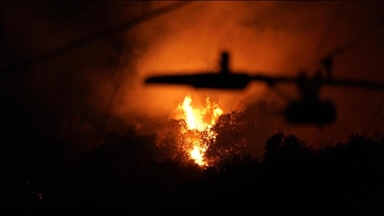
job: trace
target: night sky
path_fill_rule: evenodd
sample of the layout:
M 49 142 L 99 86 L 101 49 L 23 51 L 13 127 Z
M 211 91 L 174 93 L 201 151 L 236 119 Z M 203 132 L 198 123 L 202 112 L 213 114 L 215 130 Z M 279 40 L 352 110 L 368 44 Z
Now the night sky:
M 277 84 L 272 88 L 261 82 L 252 82 L 243 90 L 219 90 L 197 89 L 187 86 L 145 85 L 144 81 L 151 76 L 169 74 L 186 74 L 219 71 L 221 54 L 224 50 L 230 54 L 229 68 L 235 73 L 258 74 L 268 76 L 296 76 L 303 70 L 309 77 L 314 75 L 322 58 L 340 48 L 341 52 L 333 58 L 333 79 L 343 78 L 384 84 L 384 1 L 245 1 L 195 1 L 191 2 L 131 1 L 1 1 L 1 214 L 66 212 L 109 213 L 120 211 L 146 213 L 195 212 L 202 213 L 236 212 L 305 213 L 383 215 L 381 199 L 383 192 L 384 95 L 382 90 L 328 86 L 321 89 L 320 99 L 331 100 L 336 104 L 337 118 L 332 125 L 289 125 L 281 113 L 289 101 L 299 97 L 295 84 Z M 175 111 L 186 96 L 191 96 L 194 108 L 204 106 L 207 96 L 225 112 L 211 129 L 202 131 L 187 129 L 186 122 L 175 118 Z M 208 166 L 198 165 L 191 152 L 196 149 L 196 143 L 205 147 L 204 154 Z
M 179 74 L 193 72 L 217 70 L 221 51 L 226 50 L 231 54 L 231 69 L 251 74 L 260 73 L 267 75 L 297 75 L 301 69 L 312 75 L 321 57 L 363 35 L 362 39 L 334 58 L 334 78 L 350 78 L 384 83 L 384 30 L 383 19 L 384 3 L 379 1 L 339 2 L 326 1 L 310 2 L 232 2 L 228 1 L 194 2 L 168 13 L 135 25 L 119 33 L 67 51 L 51 59 L 15 69 L 12 66 L 106 29 L 118 26 L 134 18 L 172 3 L 168 2 L 23 2 L 1 1 L 1 36 L 2 158 L 6 161 L 18 157 L 60 133 L 56 126 L 62 121 L 76 116 L 91 126 L 94 131 L 104 130 L 105 122 L 112 118 L 126 123 L 131 122 L 155 122 L 159 118 L 169 118 L 174 110 L 186 95 L 191 95 L 198 103 L 209 97 L 220 104 L 225 112 L 244 109 L 253 102 L 263 99 L 277 105 L 273 109 L 283 109 L 285 101 L 280 98 L 263 83 L 251 83 L 247 89 L 238 91 L 198 90 L 189 87 L 145 86 L 142 81 L 150 75 L 158 75 L 164 72 Z M 283 117 L 265 113 L 267 133 L 260 135 L 264 138 L 279 130 L 299 136 L 310 144 L 317 145 L 321 143 L 343 141 L 350 133 L 371 134 L 384 131 L 383 92 L 352 88 L 331 87 L 323 89 L 321 96 L 333 100 L 337 106 L 338 114 L 335 124 L 320 129 L 315 126 L 294 126 L 286 124 Z M 296 92 L 294 86 L 278 85 L 282 90 L 293 96 Z M 374 23 L 379 23 L 371 33 L 365 33 Z M 381 105 L 381 110 L 371 123 L 371 118 Z M 89 148 L 85 146 L 76 146 L 77 151 Z M 329 32 L 327 27 L 333 22 Z M 324 43 L 319 47 L 324 36 Z

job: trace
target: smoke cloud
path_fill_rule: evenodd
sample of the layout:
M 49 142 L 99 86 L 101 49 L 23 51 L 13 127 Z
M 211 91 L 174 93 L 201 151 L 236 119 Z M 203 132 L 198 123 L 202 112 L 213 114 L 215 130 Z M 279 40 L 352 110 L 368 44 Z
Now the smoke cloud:
M 373 2 L 360 3 L 352 2 L 339 3 L 334 2 L 195 2 L 182 9 L 142 24 L 135 29 L 135 34 L 142 47 L 142 52 L 135 65 L 136 74 L 132 85 L 122 86 L 120 103 L 116 107 L 118 113 L 132 112 L 137 114 L 142 113 L 148 116 L 159 114 L 166 114 L 173 110 L 186 94 L 200 100 L 208 96 L 219 101 L 225 111 L 242 109 L 252 102 L 261 99 L 275 102 L 284 107 L 284 101 L 262 84 L 251 84 L 245 91 L 231 92 L 197 90 L 186 87 L 143 86 L 142 82 L 147 76 L 168 73 L 178 74 L 218 70 L 219 53 L 223 50 L 231 52 L 231 69 L 251 73 L 259 72 L 268 75 L 297 75 L 302 68 L 312 75 L 315 64 L 321 57 L 352 40 L 362 33 L 381 17 L 380 12 L 383 7 L 383 3 Z M 373 111 L 382 99 L 379 92 L 355 89 L 332 88 L 323 90 L 322 97 L 334 99 L 338 110 L 338 121 L 333 125 L 320 130 L 316 127 L 298 127 L 285 124 L 276 125 L 275 130 L 280 129 L 297 134 L 312 143 L 325 142 L 344 138 L 351 132 L 361 133 L 364 129 L 360 124 L 366 125 L 370 116 L 361 114 Z M 383 43 L 379 38 L 384 35 L 382 25 L 375 32 L 342 55 L 335 58 L 334 76 L 336 77 L 383 81 L 383 64 L 379 57 L 383 54 Z M 340 9 L 328 34 L 326 29 L 339 5 Z M 283 91 L 294 96 L 297 91 L 291 86 L 282 86 Z M 324 35 L 324 42 L 316 56 L 316 51 Z M 380 125 L 370 131 L 380 131 Z M 311 136 L 314 132 L 318 137 Z M 353 101 L 367 101 L 358 103 Z
M 201 2 L 197 1 L 177 10 L 137 25 L 125 32 L 72 51 L 50 61 L 8 74 L 2 73 L 2 102 L 5 106 L 3 128 L 8 127 L 3 132 L 15 130 L 21 125 L 27 130 L 54 124 L 61 118 L 79 113 L 82 120 L 96 124 L 102 124 L 107 115 L 127 122 L 142 118 L 169 117 L 185 96 L 191 95 L 195 103 L 203 103 L 207 96 L 213 101 L 218 102 L 225 112 L 244 109 L 261 99 L 275 103 L 277 108 L 283 108 L 285 102 L 261 83 L 252 84 L 243 91 L 226 92 L 211 90 L 198 90 L 187 87 L 145 86 L 142 81 L 149 76 L 165 73 L 191 73 L 217 70 L 220 52 L 225 50 L 231 53 L 230 66 L 233 70 L 252 74 L 258 72 L 267 75 L 297 75 L 298 71 L 312 69 L 310 65 L 316 50 L 337 6 L 338 2 L 237 2 L 223 1 Z M 1 31 L 2 69 L 13 63 L 39 55 L 75 40 L 122 23 L 144 13 L 172 3 L 168 2 L 123 2 L 1 2 Z M 342 139 L 351 132 L 361 132 L 382 98 L 381 92 L 362 91 L 354 89 L 324 89 L 322 96 L 334 99 L 339 112 L 337 124 L 323 129 L 324 137 L 313 127 L 295 127 L 271 120 L 271 131 L 282 129 L 296 134 L 306 140 L 317 142 L 319 137 L 324 141 Z M 382 26 L 366 39 L 344 54 L 335 59 L 334 76 L 370 80 L 383 81 L 383 41 L 384 31 Z M 380 18 L 384 7 L 382 2 L 345 2 L 317 58 L 321 57 L 335 48 L 351 40 Z M 293 86 L 282 86 L 283 90 L 292 95 L 296 93 Z M 283 116 L 271 115 L 271 119 L 278 119 L 283 123 Z M 32 132 L 46 137 L 44 129 Z M 320 137 L 311 136 L 316 131 Z M 370 131 L 383 130 L 374 128 Z

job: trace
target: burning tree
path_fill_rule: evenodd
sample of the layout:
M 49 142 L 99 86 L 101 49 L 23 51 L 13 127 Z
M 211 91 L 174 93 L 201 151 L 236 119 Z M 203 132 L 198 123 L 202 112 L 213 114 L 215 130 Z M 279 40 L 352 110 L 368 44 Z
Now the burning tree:
M 232 112 L 222 115 L 212 129 L 217 135 L 215 140 L 211 140 L 207 153 L 207 155 L 210 159 L 211 163 L 217 165 L 222 162 L 228 160 L 232 159 L 237 156 L 240 156 L 244 151 L 247 145 L 244 133 L 243 134 L 244 129 L 239 120 L 241 118 L 242 112 L 232 111 Z
M 243 112 L 239 112 L 233 111 L 227 114 L 223 114 L 223 111 L 218 104 L 211 102 L 209 98 L 206 99 L 205 107 L 199 109 L 192 106 L 192 100 L 190 96 L 187 96 L 181 104 L 177 108 L 175 118 L 179 125 L 179 138 L 176 145 L 179 146 L 180 154 L 184 154 L 188 159 L 192 160 L 201 167 L 211 166 L 215 166 L 220 163 L 220 161 L 226 160 L 242 153 L 245 149 L 247 143 L 243 132 L 245 127 L 249 127 L 240 121 L 244 118 Z
M 190 96 L 186 96 L 184 100 L 176 109 L 175 114 L 175 118 L 179 121 L 182 126 L 179 131 L 179 134 L 181 138 L 178 144 L 183 151 L 187 153 L 187 157 L 194 161 L 197 164 L 201 166 L 209 166 L 209 161 L 205 154 L 210 144 L 215 141 L 217 135 L 212 128 L 224 111 L 216 104 L 211 102 L 209 98 L 206 99 L 206 106 L 200 109 L 192 107 L 192 100 Z
M 262 156 L 257 154 L 264 151 L 263 144 L 267 138 L 267 134 L 271 132 L 271 124 L 266 117 L 268 105 L 265 101 L 258 101 L 250 104 L 242 111 L 233 111 L 225 113 L 218 103 L 213 102 L 207 97 L 203 106 L 197 106 L 193 103 L 191 96 L 186 96 L 182 102 L 176 107 L 173 114 L 170 119 L 156 126 L 157 141 L 156 144 L 159 148 L 160 161 L 165 161 L 169 160 L 178 162 L 182 164 L 191 163 L 197 164 L 201 167 L 218 167 L 234 159 L 240 159 L 245 156 L 258 157 Z

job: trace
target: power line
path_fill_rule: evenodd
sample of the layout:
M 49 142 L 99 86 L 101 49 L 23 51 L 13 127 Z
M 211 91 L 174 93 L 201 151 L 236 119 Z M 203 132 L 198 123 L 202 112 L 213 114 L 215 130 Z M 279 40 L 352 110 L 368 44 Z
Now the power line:
M 352 48 L 376 31 L 378 28 L 380 26 L 384 24 L 384 16 L 382 16 L 368 28 L 360 34 L 353 39 L 348 42 L 342 46 L 338 47 L 331 52 L 330 53 L 328 56 L 333 57 L 340 55 Z
M 286 101 L 291 101 L 293 97 L 287 93 L 282 89 L 278 86 L 274 85 L 276 86 L 274 86 L 271 88 L 275 93 L 276 94 L 281 98 Z
M 337 19 L 339 14 L 340 14 L 340 9 L 341 11 L 343 1 L 339 1 L 337 6 L 330 21 L 329 22 L 327 27 L 326 30 L 322 36 L 318 46 L 313 56 L 308 68 L 311 70 L 314 66 L 319 54 L 320 54 L 321 50 L 325 43 L 327 37 L 331 31 L 334 24 Z
M 368 131 L 369 129 L 372 125 L 374 121 L 377 117 L 382 109 L 384 104 L 384 99 L 383 99 L 378 106 L 376 110 L 372 116 L 366 127 L 364 131 L 364 136 Z
M 114 83 L 112 92 L 108 102 L 107 103 L 107 112 L 103 120 L 102 121 L 101 136 L 104 136 L 106 132 L 107 125 L 111 115 L 111 111 L 113 107 L 113 103 L 115 102 L 116 98 L 117 95 L 120 89 L 122 80 L 121 78 L 122 74 L 122 72 L 120 72 L 119 76 Z M 137 21 L 138 20 L 136 24 L 143 22 L 156 17 L 165 13 L 168 13 L 187 5 L 188 4 L 193 2 L 191 1 L 188 1 L 184 2 L 180 2 L 164 7 L 145 16 L 144 14 L 141 19 L 137 17 Z M 122 25 L 119 29 L 123 30 L 125 26 L 130 27 L 134 25 L 129 26 L 128 23 L 126 25 Z
M 157 17 L 164 14 L 168 13 L 185 6 L 193 1 L 182 1 L 173 4 L 162 7 L 162 8 L 151 11 L 150 12 L 132 19 L 132 20 L 126 22 L 119 26 L 111 28 L 104 30 L 92 35 L 82 38 L 66 45 L 52 50 L 46 53 L 17 63 L 10 66 L 6 68 L 3 72 L 8 72 L 18 70 L 32 66 L 37 64 L 42 63 L 64 54 L 73 50 L 77 48 L 82 47 L 91 43 L 111 36 L 116 34 L 127 30 L 143 22 L 148 21 Z

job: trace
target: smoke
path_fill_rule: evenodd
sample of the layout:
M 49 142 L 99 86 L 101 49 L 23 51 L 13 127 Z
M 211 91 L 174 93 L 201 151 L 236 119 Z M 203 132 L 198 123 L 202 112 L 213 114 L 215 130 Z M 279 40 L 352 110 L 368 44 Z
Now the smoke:
M 299 70 L 303 69 L 313 75 L 311 62 L 353 39 L 381 17 L 382 3 L 372 2 L 365 3 L 349 2 L 343 4 L 331 30 L 325 35 L 328 26 L 339 3 L 335 2 L 218 2 L 195 2 L 182 9 L 142 24 L 134 30 L 142 52 L 135 64 L 135 76 L 127 78 L 132 84 L 122 86 L 118 103 L 114 110 L 121 115 L 140 114 L 149 116 L 158 115 L 166 115 L 176 107 L 187 94 L 199 100 L 208 96 L 220 103 L 224 111 L 243 109 L 253 102 L 262 99 L 282 104 L 283 110 L 285 101 L 273 94 L 262 84 L 252 84 L 244 91 L 231 92 L 198 90 L 187 87 L 143 86 L 143 80 L 150 75 L 190 73 L 218 70 L 219 53 L 224 50 L 229 51 L 231 55 L 230 68 L 252 74 L 257 72 L 269 75 L 297 75 Z M 317 127 L 297 127 L 284 124 L 274 126 L 301 136 L 313 143 L 317 143 L 319 139 L 325 142 L 329 139 L 346 137 L 349 133 L 363 130 L 350 116 L 363 123 L 367 116 L 361 114 L 368 110 L 375 110 L 374 106 L 380 99 L 379 93 L 345 89 L 324 89 L 322 96 L 334 99 L 338 108 L 338 122 L 322 131 L 330 135 L 323 138 Z M 382 80 L 383 65 L 380 60 L 383 44 L 379 39 L 383 32 L 382 27 L 368 39 L 335 60 L 334 77 L 347 77 L 366 80 Z M 361 102 L 370 98 L 371 104 L 359 105 L 359 109 L 351 109 L 347 106 L 353 106 L 354 97 Z M 291 95 L 297 94 L 294 87 L 282 86 L 282 90 Z M 316 57 L 315 53 L 324 35 L 325 41 Z M 318 137 L 311 136 L 314 132 Z
M 185 96 L 191 95 L 194 100 L 203 102 L 207 96 L 213 101 L 219 103 L 225 112 L 246 108 L 255 101 L 262 99 L 269 101 L 283 102 L 277 96 L 270 92 L 264 84 L 252 84 L 244 91 L 225 92 L 210 90 L 198 90 L 187 87 L 145 86 L 142 81 L 149 76 L 165 73 L 191 73 L 217 70 L 220 52 L 224 50 L 229 51 L 231 55 L 230 67 L 234 70 L 253 74 L 258 72 L 268 75 L 296 75 L 300 69 L 307 69 L 314 53 L 337 4 L 333 2 L 266 2 L 196 1 L 180 9 L 140 24 L 122 34 L 98 41 L 67 53 L 48 62 L 6 75 L 2 73 L 2 104 L 6 104 L 2 115 L 7 118 L 4 122 L 8 131 L 16 130 L 21 124 L 28 131 L 38 125 L 53 125 L 61 115 L 64 118 L 79 114 L 82 120 L 102 125 L 107 115 L 128 121 L 140 118 L 157 118 L 161 116 L 168 118 Z M 173 3 L 153 1 L 107 2 L 1 2 L 1 44 L 2 56 L 1 67 L 41 54 L 83 37 L 120 24 L 141 14 Z M 365 3 L 346 3 L 320 54 L 324 54 L 351 38 L 379 17 L 383 7 L 382 3 Z M 335 75 L 354 78 L 377 79 L 383 71 L 381 60 L 383 43 L 378 43 L 382 30 L 363 45 L 356 52 L 339 59 L 335 64 Z M 376 108 L 367 105 L 351 111 L 348 107 L 356 99 L 363 100 L 368 97 L 364 93 L 347 92 L 347 97 L 339 102 L 341 113 L 339 117 L 342 122 L 366 109 L 368 113 Z M 331 130 L 342 137 L 359 127 L 347 120 L 347 124 L 336 125 Z M 339 98 L 346 95 L 340 91 L 335 92 L 324 92 Z M 377 104 L 379 94 L 373 94 L 372 98 L 373 104 Z M 283 87 L 286 92 L 294 94 L 293 89 Z M 363 51 L 368 52 L 364 58 L 357 54 Z M 45 130 L 37 130 L 41 136 L 46 136 Z M 365 71 L 365 62 L 369 64 L 369 71 Z M 367 117 L 358 114 L 359 121 Z
M 264 84 L 250 85 L 247 90 L 234 92 L 199 90 L 186 87 L 152 86 L 143 86 L 143 80 L 149 76 L 154 75 L 174 73 L 175 74 L 200 72 L 217 71 L 219 63 L 220 51 L 229 51 L 231 55 L 230 67 L 235 71 L 250 73 L 261 73 L 267 75 L 296 75 L 300 69 L 306 69 L 316 45 L 313 39 L 319 39 L 318 34 L 323 31 L 324 25 L 323 18 L 330 15 L 336 4 L 331 2 L 326 3 L 312 2 L 305 3 L 257 2 L 194 2 L 187 7 L 142 24 L 135 28 L 134 33 L 137 43 L 134 50 L 141 50 L 134 67 L 135 75 L 126 77 L 120 92 L 120 101 L 115 105 L 116 112 L 125 115 L 132 113 L 146 115 L 165 114 L 176 106 L 188 94 L 200 99 L 208 96 L 218 100 L 226 111 L 238 109 L 244 99 L 252 96 L 257 99 L 266 90 Z M 128 40 L 132 39 L 130 34 Z

